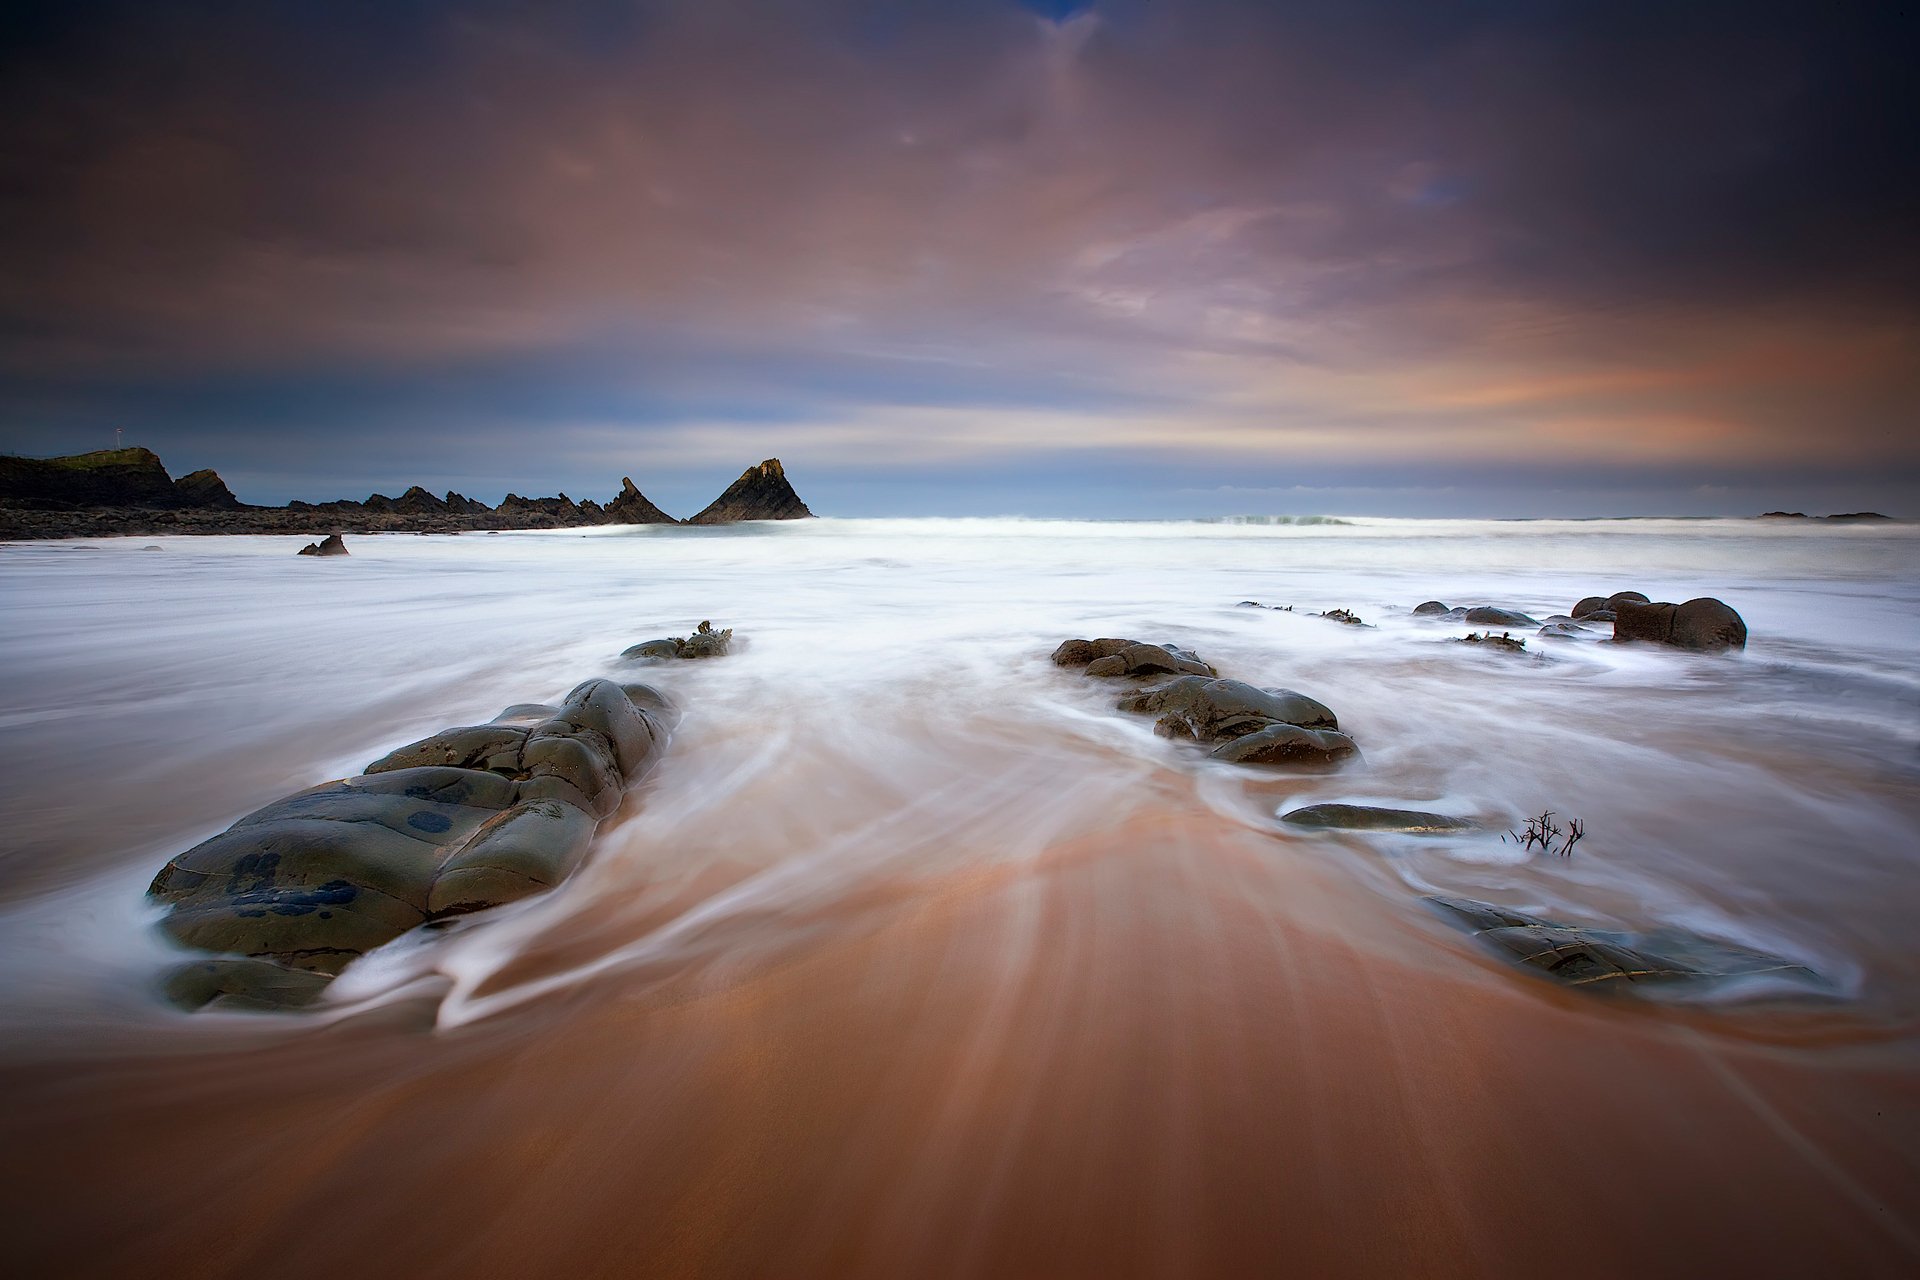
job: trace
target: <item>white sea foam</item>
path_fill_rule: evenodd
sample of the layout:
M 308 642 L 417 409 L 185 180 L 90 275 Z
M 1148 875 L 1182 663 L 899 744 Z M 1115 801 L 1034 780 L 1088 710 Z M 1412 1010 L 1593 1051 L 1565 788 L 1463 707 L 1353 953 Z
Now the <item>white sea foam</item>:
M 1801 957 L 1861 996 L 1910 1006 L 1920 991 L 1909 926 L 1919 887 L 1920 737 L 1920 529 L 1910 526 L 1786 527 L 1747 521 L 1478 522 L 1357 519 L 1172 523 L 1017 520 L 820 521 L 718 529 L 637 528 L 447 537 L 349 537 L 350 558 L 297 561 L 290 538 L 146 538 L 0 548 L 1 804 L 9 830 L 0 875 L 0 1025 L 81 1033 L 102 1021 L 157 1018 L 145 984 L 165 957 L 139 893 L 163 859 L 285 792 L 339 775 L 410 739 L 616 670 L 620 648 L 712 619 L 750 642 L 729 660 L 649 670 L 689 713 L 670 755 L 574 882 L 542 902 L 351 972 L 340 999 L 449 988 L 439 1019 L 458 1024 L 608 970 L 728 962 L 806 930 L 822 905 L 889 883 L 1024 860 L 1165 795 L 1183 794 L 1235 822 L 1275 833 L 1274 857 L 1339 857 L 1387 871 L 1384 909 L 1405 910 L 1414 890 L 1460 891 L 1618 926 L 1687 924 Z M 1306 691 L 1335 708 L 1365 760 L 1335 774 L 1286 777 L 1210 764 L 1111 709 L 1113 690 L 1046 661 L 1059 639 L 1103 634 L 1180 641 L 1235 677 Z M 1410 616 L 1420 600 L 1509 605 L 1545 618 L 1584 596 L 1630 588 L 1667 600 L 1715 594 L 1739 608 L 1754 633 L 1746 654 L 1722 657 L 1529 638 L 1537 662 L 1449 644 L 1467 628 Z M 1541 860 L 1486 839 L 1298 835 L 1275 813 L 1322 800 L 1390 802 L 1513 824 L 1543 808 L 1583 819 L 1590 834 L 1570 860 Z M 602 941 L 536 980 L 502 987 L 499 974 L 556 929 Z M 1364 630 L 1310 616 L 1338 606 L 1360 613 Z

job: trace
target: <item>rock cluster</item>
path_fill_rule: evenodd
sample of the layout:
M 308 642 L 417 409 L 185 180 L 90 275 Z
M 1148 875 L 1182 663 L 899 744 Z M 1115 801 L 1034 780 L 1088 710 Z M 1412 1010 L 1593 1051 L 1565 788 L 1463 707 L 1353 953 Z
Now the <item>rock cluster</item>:
M 1155 731 L 1162 736 L 1194 741 L 1211 747 L 1212 758 L 1240 764 L 1302 764 L 1338 762 L 1358 751 L 1351 738 L 1340 732 L 1333 712 L 1312 698 L 1290 690 L 1256 687 L 1237 680 L 1218 678 L 1214 668 L 1190 652 L 1168 645 L 1110 639 L 1064 641 L 1051 655 L 1057 665 L 1084 668 L 1085 675 L 1112 677 L 1176 676 L 1172 681 L 1124 696 L 1117 706 L 1122 711 L 1156 716 Z
M 575 687 L 559 705 L 525 704 L 509 708 L 490 724 L 450 729 L 399 749 L 369 765 L 363 775 L 302 790 L 242 818 L 224 832 L 172 858 L 155 878 L 148 892 L 170 907 L 160 927 L 177 941 L 221 958 L 190 963 L 168 981 L 169 992 L 182 1003 L 296 1004 L 311 999 L 350 961 L 417 926 L 517 900 L 559 884 L 582 862 L 598 823 L 616 810 L 625 790 L 656 763 L 674 718 L 671 703 L 651 687 L 594 679 Z
M 1416 616 L 1450 622 L 1462 622 L 1472 625 L 1486 627 L 1498 626 L 1508 628 L 1537 626 L 1537 620 L 1522 612 L 1493 605 L 1463 606 L 1449 606 L 1442 601 L 1430 600 L 1417 605 L 1412 612 Z
M 636 661 L 660 661 L 676 659 L 700 659 L 724 656 L 730 652 L 734 633 L 731 628 L 715 630 L 710 621 L 702 620 L 693 635 L 647 641 L 630 647 L 622 652 L 621 658 Z
M 213 470 L 200 470 L 173 481 L 152 451 L 135 447 L 44 460 L 0 456 L 0 539 L 165 533 L 396 532 L 447 533 L 484 530 L 568 528 L 610 524 L 679 523 L 647 499 L 627 476 L 618 495 L 604 506 L 592 500 L 577 501 L 564 494 L 534 499 L 509 493 L 496 508 L 453 491 L 439 497 L 416 484 L 395 498 L 377 492 L 360 501 L 291 502 L 281 508 L 241 504 Z M 746 471 L 720 498 L 687 523 L 714 524 L 745 520 L 788 520 L 812 516 L 787 479 L 779 459 L 769 459 Z
M 1675 930 L 1644 934 L 1598 930 L 1546 919 L 1479 901 L 1449 897 L 1431 897 L 1426 900 L 1510 962 L 1565 985 L 1595 989 L 1627 989 L 1640 984 L 1703 983 L 1767 975 L 1802 981 L 1815 980 L 1812 971 L 1787 959 Z

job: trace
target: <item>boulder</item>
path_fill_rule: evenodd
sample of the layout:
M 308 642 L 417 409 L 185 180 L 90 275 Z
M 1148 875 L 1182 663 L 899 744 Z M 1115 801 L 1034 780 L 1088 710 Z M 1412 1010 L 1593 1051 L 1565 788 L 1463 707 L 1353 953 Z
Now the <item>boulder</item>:
M 1684 983 L 1708 984 L 1730 979 L 1769 976 L 1809 983 L 1819 982 L 1812 970 L 1785 958 L 1677 930 L 1634 933 L 1593 929 L 1554 921 L 1475 900 L 1435 896 L 1426 900 L 1457 924 L 1473 931 L 1478 938 L 1509 962 L 1566 985 L 1591 990 L 1627 991 L 1639 986 Z
M 590 679 L 557 704 L 517 704 L 490 725 L 451 729 L 390 752 L 359 777 L 310 787 L 242 818 L 228 830 L 176 856 L 156 875 L 149 892 L 171 908 L 160 925 L 173 939 L 200 950 L 272 962 L 272 967 L 222 962 L 182 970 L 168 985 L 178 1002 L 281 1006 L 301 1002 L 318 989 L 281 969 L 331 975 L 364 953 L 431 919 L 500 905 L 559 884 L 584 859 L 598 822 L 616 809 L 627 785 L 652 768 L 667 738 L 671 704 L 652 688 Z
M 1650 642 L 1698 651 L 1718 652 L 1731 648 L 1745 648 L 1747 629 L 1739 614 L 1716 598 L 1696 598 L 1683 604 L 1623 602 L 1617 606 L 1613 639 L 1619 642 Z
M 1462 620 L 1473 626 L 1530 627 L 1539 625 L 1537 620 L 1526 614 L 1518 611 L 1492 606 L 1481 606 L 1468 609 Z
M 306 556 L 344 556 L 350 554 L 339 534 L 335 533 L 318 542 L 309 544 L 299 550 L 296 554 Z
M 1320 613 L 1318 616 L 1350 626 L 1366 626 L 1362 618 L 1358 615 L 1342 607 Z
M 1422 616 L 1443 615 L 1450 612 L 1450 607 L 1444 603 L 1436 600 L 1429 600 L 1416 606 L 1413 610 L 1414 616 Z
M 812 514 L 791 486 L 778 459 L 769 459 L 748 469 L 714 502 L 686 522 L 690 524 L 704 525 L 756 520 L 785 520 L 811 518 Z
M 1097 677 L 1136 677 L 1183 674 L 1209 677 L 1215 674 L 1214 669 L 1190 652 L 1168 645 L 1132 643 L 1116 652 L 1093 659 L 1084 669 L 1085 675 Z
M 1263 689 L 1239 681 L 1187 674 L 1164 685 L 1121 698 L 1119 710 L 1159 716 L 1154 729 L 1159 735 L 1214 744 L 1211 757 L 1235 764 L 1293 764 L 1333 762 L 1356 753 L 1355 743 L 1338 729 L 1334 713 L 1311 697 L 1287 689 Z
M 1595 596 L 1591 596 L 1579 600 L 1570 610 L 1571 617 L 1577 620 L 1607 608 L 1606 598 Z
M 1337 731 L 1308 729 L 1289 724 L 1272 724 L 1222 743 L 1209 753 L 1213 759 L 1240 764 L 1286 764 L 1335 763 L 1357 753 L 1357 746 L 1348 736 Z
M 699 659 L 725 656 L 731 651 L 734 633 L 731 628 L 716 630 L 709 621 L 702 620 L 693 634 L 688 636 L 652 640 L 631 646 L 620 655 L 623 659 L 648 662 L 675 659 Z
M 1094 640 L 1072 639 L 1062 642 L 1052 654 L 1052 661 L 1059 666 L 1085 666 L 1097 659 L 1116 655 L 1137 642 L 1118 638 L 1103 638 Z
M 1597 638 L 1588 628 L 1572 622 L 1549 622 L 1540 628 L 1537 634 L 1544 638 L 1569 639 Z
M 1479 829 L 1479 824 L 1470 820 L 1422 811 L 1333 803 L 1309 805 L 1284 814 L 1282 820 L 1293 825 L 1319 829 L 1332 829 L 1415 834 L 1444 834 Z
M 1160 686 L 1121 698 L 1119 708 L 1124 711 L 1161 717 L 1157 729 L 1163 736 L 1184 737 L 1207 743 L 1230 738 L 1277 723 L 1320 729 L 1338 729 L 1337 717 L 1328 707 L 1306 695 L 1283 688 L 1261 688 L 1236 680 L 1187 675 Z
M 330 982 L 330 975 L 289 967 L 267 959 L 229 956 L 185 962 L 163 976 L 162 993 L 173 1003 L 190 1012 L 211 1006 L 220 1009 L 263 1011 L 304 1008 L 318 999 Z

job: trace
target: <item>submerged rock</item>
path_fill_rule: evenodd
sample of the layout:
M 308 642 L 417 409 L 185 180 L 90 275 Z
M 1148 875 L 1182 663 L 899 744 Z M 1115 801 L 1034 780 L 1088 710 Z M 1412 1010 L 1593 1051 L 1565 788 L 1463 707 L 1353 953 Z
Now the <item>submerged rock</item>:
M 1457 639 L 1456 643 L 1466 644 L 1485 647 L 1506 652 L 1525 653 L 1525 642 L 1506 633 L 1496 636 L 1490 631 L 1484 634 L 1473 633 Z
M 1471 899 L 1437 896 L 1425 900 L 1511 962 L 1566 985 L 1592 989 L 1626 990 L 1641 984 L 1710 983 L 1736 978 L 1770 975 L 1802 981 L 1818 981 L 1813 971 L 1788 959 L 1676 930 L 1641 934 L 1594 929 L 1558 922 Z
M 1156 644 L 1116 638 L 1103 638 L 1094 640 L 1078 639 L 1065 641 L 1052 653 L 1055 665 L 1084 668 L 1086 675 L 1098 677 L 1134 677 L 1175 674 L 1212 677 L 1215 669 L 1191 651 L 1167 644 Z
M 1748 629 L 1739 614 L 1720 600 L 1713 598 L 1697 598 L 1681 604 L 1621 602 L 1618 606 L 1613 639 L 1622 642 L 1642 641 L 1699 651 L 1713 652 L 1745 648 Z
M 299 550 L 296 554 L 306 556 L 344 556 L 350 554 L 339 534 L 335 533 L 318 542 L 309 544 Z
M 668 701 L 651 689 L 592 679 L 578 686 L 557 706 L 522 704 L 503 713 L 503 723 L 447 730 L 387 754 L 358 777 L 326 783 L 278 800 L 167 862 L 148 891 L 171 907 L 159 926 L 179 943 L 226 956 L 273 962 L 270 967 L 226 961 L 182 968 L 168 984 L 180 1003 L 221 1001 L 289 1005 L 318 994 L 313 983 L 280 974 L 280 969 L 331 976 L 359 956 L 428 921 L 509 902 L 557 885 L 582 862 L 598 822 L 615 810 L 626 786 L 646 773 L 659 757 L 669 729 Z
M 1351 626 L 1366 626 L 1362 618 L 1351 611 L 1341 608 L 1323 612 L 1317 616 Z
M 1222 743 L 1209 752 L 1212 758 L 1232 763 L 1247 764 L 1280 764 L 1335 763 L 1357 753 L 1357 746 L 1347 735 L 1333 730 L 1317 730 L 1284 723 L 1270 725 Z
M 1537 620 L 1522 612 L 1493 606 L 1479 606 L 1467 610 L 1461 619 L 1469 624 L 1481 626 L 1522 627 L 1531 627 L 1539 625 Z
M 1429 600 L 1416 606 L 1413 610 L 1414 616 L 1424 616 L 1443 615 L 1451 612 L 1450 606 L 1441 601 Z
M 716 631 L 710 621 L 703 620 L 691 636 L 659 639 L 636 644 L 623 651 L 620 657 L 634 661 L 660 661 L 676 659 L 700 659 L 724 656 L 730 652 L 734 633 L 731 628 Z
M 1441 834 L 1479 829 L 1480 824 L 1466 819 L 1422 811 L 1335 803 L 1308 805 L 1284 814 L 1282 820 L 1293 825 L 1313 828 L 1420 834 Z
M 1318 701 L 1292 690 L 1259 688 L 1236 680 L 1185 675 L 1166 684 L 1121 698 L 1119 710 L 1158 716 L 1154 730 L 1161 735 L 1215 745 L 1211 756 L 1233 763 L 1329 763 L 1354 754 L 1358 749 L 1348 736 L 1338 731 L 1334 713 Z

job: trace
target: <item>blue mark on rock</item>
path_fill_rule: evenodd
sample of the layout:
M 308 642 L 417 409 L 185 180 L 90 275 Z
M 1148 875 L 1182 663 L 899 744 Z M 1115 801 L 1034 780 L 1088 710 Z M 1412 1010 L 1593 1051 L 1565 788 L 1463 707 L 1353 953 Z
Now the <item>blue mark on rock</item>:
M 443 833 L 450 829 L 451 823 L 447 817 L 430 811 L 419 811 L 409 816 L 407 820 L 408 825 L 417 830 L 432 833 Z

